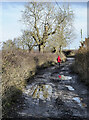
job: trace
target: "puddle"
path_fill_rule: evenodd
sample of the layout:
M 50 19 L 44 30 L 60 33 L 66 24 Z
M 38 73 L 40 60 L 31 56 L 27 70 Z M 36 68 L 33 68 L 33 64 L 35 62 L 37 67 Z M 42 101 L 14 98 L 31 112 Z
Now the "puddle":
M 78 104 L 78 105 L 82 107 L 86 107 L 88 106 L 84 103 L 81 103 L 81 99 L 78 97 L 74 97 L 73 100 L 75 100 Z
M 71 80 L 72 78 L 73 77 L 61 75 L 61 78 L 59 79 L 64 80 Z
M 60 74 L 63 74 L 63 72 L 60 72 Z
M 65 66 L 65 67 L 62 68 L 61 71 L 68 71 L 69 69 L 69 68 Z
M 47 85 L 41 84 L 42 85 L 37 85 L 33 86 L 29 89 L 25 91 L 25 93 L 31 96 L 33 97 L 31 98 L 37 98 L 42 100 L 46 100 L 44 99 L 49 100 L 50 100 L 50 99 L 52 95 L 52 86 L 51 85 Z
M 67 60 L 74 60 L 76 58 L 67 58 Z
M 18 112 L 18 114 L 20 114 L 22 116 L 26 115 L 26 113 L 22 112 Z
M 69 71 L 66 71 L 68 72 L 64 72 L 67 74 L 69 74 Z
M 50 69 L 54 70 L 55 68 L 55 66 Z
M 66 86 L 70 91 L 74 91 L 74 88 L 71 86 Z
M 65 70 L 64 66 L 61 70 Z

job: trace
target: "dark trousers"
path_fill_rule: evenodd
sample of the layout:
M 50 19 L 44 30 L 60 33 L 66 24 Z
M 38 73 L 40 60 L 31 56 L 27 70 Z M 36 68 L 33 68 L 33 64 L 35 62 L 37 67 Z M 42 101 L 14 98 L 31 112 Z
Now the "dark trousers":
M 60 62 L 58 62 L 59 66 L 60 68 Z

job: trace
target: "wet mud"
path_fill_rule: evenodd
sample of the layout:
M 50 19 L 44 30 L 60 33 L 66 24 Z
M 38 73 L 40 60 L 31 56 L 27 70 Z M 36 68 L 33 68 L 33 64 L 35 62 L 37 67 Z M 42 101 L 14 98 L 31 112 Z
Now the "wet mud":
M 48 119 L 49 117 L 49 120 L 54 119 L 65 119 L 65 118 L 69 120 L 74 119 L 78 120 L 83 119 L 81 120 L 87 119 L 89 118 L 87 105 L 89 98 L 89 94 L 86 86 L 78 81 L 79 78 L 78 77 L 76 74 L 72 74 L 71 72 L 70 65 L 73 64 L 74 60 L 74 58 L 67 58 L 67 60 L 65 63 L 61 64 L 60 69 L 58 65 L 53 66 L 39 71 L 36 76 L 33 77 L 30 83 L 29 81 L 28 84 L 24 90 L 23 93 L 23 103 L 19 104 L 18 107 L 16 114 L 12 114 L 12 117 L 22 118 L 23 119 L 27 118 L 34 119 L 38 118 L 41 119 Z

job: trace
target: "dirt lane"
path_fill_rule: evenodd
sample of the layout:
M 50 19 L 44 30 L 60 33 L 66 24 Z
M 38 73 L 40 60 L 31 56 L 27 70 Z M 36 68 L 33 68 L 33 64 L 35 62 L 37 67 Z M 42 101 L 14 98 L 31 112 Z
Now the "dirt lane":
M 19 104 L 18 107 L 17 118 L 34 118 L 32 119 L 39 118 L 66 118 L 70 119 L 75 118 L 83 119 L 83 120 L 88 118 L 87 106 L 88 94 L 87 87 L 78 81 L 78 76 L 75 74 L 71 74 L 70 65 L 74 62 L 74 58 L 67 58 L 67 60 L 65 63 L 61 64 L 60 69 L 59 69 L 58 65 L 53 66 L 49 68 L 43 69 L 45 70 L 40 70 L 38 73 L 31 81 L 27 86 L 23 94 L 24 100 L 23 104 Z

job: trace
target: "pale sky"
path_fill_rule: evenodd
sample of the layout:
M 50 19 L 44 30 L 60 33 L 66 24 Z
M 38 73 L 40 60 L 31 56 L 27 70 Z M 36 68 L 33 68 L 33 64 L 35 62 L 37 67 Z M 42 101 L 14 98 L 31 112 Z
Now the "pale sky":
M 21 18 L 21 11 L 24 10 L 24 4 L 26 3 L 22 2 L 3 2 L 1 3 L 0 4 L 0 27 L 1 25 L 0 30 L 0 42 L 3 41 L 1 42 L 8 40 L 8 39 L 12 39 L 13 41 L 13 38 L 18 37 L 21 35 L 21 29 L 25 29 L 25 26 L 19 21 Z M 87 4 L 86 2 L 78 3 L 73 2 L 69 4 L 71 5 L 71 7 L 74 12 L 75 16 L 74 22 L 74 26 L 77 38 L 76 36 L 76 39 L 74 39 L 71 45 L 70 44 L 68 48 L 73 48 L 71 49 L 77 48 L 79 47 L 81 38 L 80 30 L 83 29 L 83 40 L 84 40 L 86 36 L 87 38 Z

